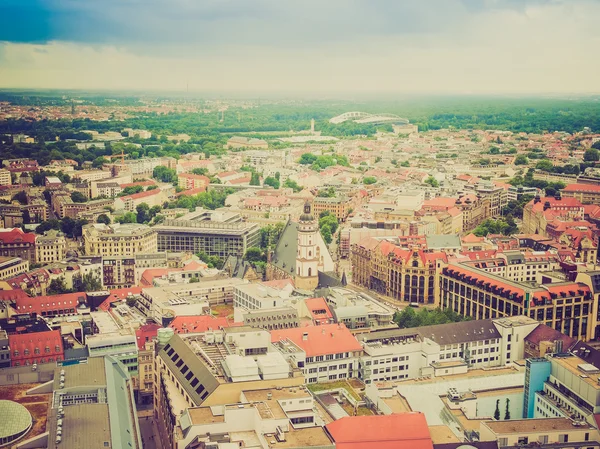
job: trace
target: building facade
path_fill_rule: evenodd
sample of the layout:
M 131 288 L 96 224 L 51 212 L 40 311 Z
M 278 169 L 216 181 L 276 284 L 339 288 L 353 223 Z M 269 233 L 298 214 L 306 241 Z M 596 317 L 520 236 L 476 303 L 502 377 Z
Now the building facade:
M 157 253 L 157 235 L 155 230 L 146 225 L 134 224 L 114 224 L 110 225 L 100 224 L 90 224 L 83 227 L 83 236 L 85 252 L 88 255 L 117 256 L 132 256 L 143 253 Z

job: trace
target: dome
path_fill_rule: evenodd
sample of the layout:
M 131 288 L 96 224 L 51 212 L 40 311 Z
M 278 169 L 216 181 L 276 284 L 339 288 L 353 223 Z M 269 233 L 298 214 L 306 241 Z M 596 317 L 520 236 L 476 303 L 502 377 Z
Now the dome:
M 310 221 L 314 221 L 314 217 L 312 214 L 312 207 L 308 200 L 306 201 L 303 209 L 303 213 L 299 218 L 300 221 L 304 221 L 305 222 Z
M 23 436 L 31 429 L 33 422 L 30 412 L 22 405 L 16 402 L 7 400 L 0 400 L 0 422 L 2 422 L 2 426 L 0 426 L 0 446 L 9 445 Z

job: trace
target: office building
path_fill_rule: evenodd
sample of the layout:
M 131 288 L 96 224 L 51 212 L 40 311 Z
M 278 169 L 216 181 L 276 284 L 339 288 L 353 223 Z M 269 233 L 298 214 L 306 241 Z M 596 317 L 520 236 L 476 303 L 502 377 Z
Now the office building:
M 8 257 L 0 256 L 0 280 L 3 280 L 15 277 L 19 274 L 29 272 L 29 261 L 22 259 L 18 257 Z
M 36 262 L 38 263 L 45 264 L 64 260 L 66 255 L 67 245 L 65 237 L 63 233 L 55 230 L 50 230 L 41 235 L 36 236 Z
M 260 236 L 260 229 L 259 224 L 243 222 L 240 215 L 224 211 L 211 211 L 200 209 L 177 219 L 167 219 L 160 225 L 153 227 L 157 233 L 158 251 L 183 252 L 196 253 L 202 251 L 211 256 L 217 256 L 224 260 L 231 254 L 242 258 L 248 248 L 259 246 Z
M 523 418 L 534 418 L 535 414 L 535 393 L 543 390 L 544 383 L 548 380 L 551 372 L 551 364 L 549 360 L 545 358 L 532 358 L 530 359 L 526 359 L 526 370 L 524 390 Z

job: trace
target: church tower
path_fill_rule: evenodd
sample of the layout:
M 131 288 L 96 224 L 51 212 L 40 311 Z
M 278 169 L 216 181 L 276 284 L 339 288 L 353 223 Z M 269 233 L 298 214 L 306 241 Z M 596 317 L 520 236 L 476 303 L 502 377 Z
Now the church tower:
M 312 209 L 311 204 L 307 201 L 304 206 L 303 214 L 300 216 L 298 224 L 298 251 L 296 257 L 296 267 L 295 284 L 296 288 L 306 290 L 313 290 L 317 288 L 318 284 L 318 267 L 320 258 L 319 247 L 317 244 L 318 230 L 318 222 L 312 214 Z

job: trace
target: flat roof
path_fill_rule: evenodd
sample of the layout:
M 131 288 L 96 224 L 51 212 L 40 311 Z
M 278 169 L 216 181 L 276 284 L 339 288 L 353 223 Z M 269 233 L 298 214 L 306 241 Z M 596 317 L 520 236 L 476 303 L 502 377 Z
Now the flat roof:
M 212 407 L 202 407 L 188 408 L 188 413 L 190 417 L 191 423 L 194 425 L 202 425 L 214 423 L 224 423 L 224 415 L 214 415 Z
M 328 436 L 324 428 L 319 426 L 300 429 L 294 429 L 290 427 L 290 431 L 285 433 L 286 441 L 278 442 L 275 438 L 267 439 L 271 448 L 283 448 L 316 447 L 329 446 L 334 447 L 334 444 Z
M 589 425 L 575 426 L 573 420 L 566 418 L 540 418 L 538 419 L 525 419 L 517 420 L 495 421 L 486 421 L 482 423 L 490 428 L 494 432 L 498 434 L 505 434 L 531 432 L 537 433 L 547 431 L 578 430 L 589 429 L 593 428 Z
M 59 446 L 62 449 L 78 449 L 85 448 L 90 449 L 111 447 L 111 433 L 109 421 L 108 403 L 89 403 L 83 404 L 72 405 L 63 408 L 64 412 L 64 416 L 62 419 L 62 440 Z M 55 438 L 56 432 L 56 417 L 53 413 L 49 421 L 51 427 L 50 438 Z M 52 439 L 49 446 L 53 446 L 54 441 Z
M 89 358 L 87 363 L 82 363 L 69 366 L 64 369 L 65 373 L 65 389 L 83 386 L 89 386 L 100 387 L 106 385 L 106 378 L 104 358 L 100 357 L 96 358 Z M 62 367 L 56 367 L 54 374 L 54 391 L 63 391 L 60 387 L 60 374 L 63 369 Z
M 565 368 L 573 374 L 579 376 L 581 380 L 585 382 L 596 390 L 600 390 L 600 386 L 597 380 L 598 376 L 596 375 L 589 376 L 585 371 L 579 369 L 579 366 L 588 364 L 585 360 L 580 358 L 576 356 L 568 356 L 566 357 L 553 357 L 549 360 L 556 363 Z M 588 377 L 580 377 L 586 375 Z

